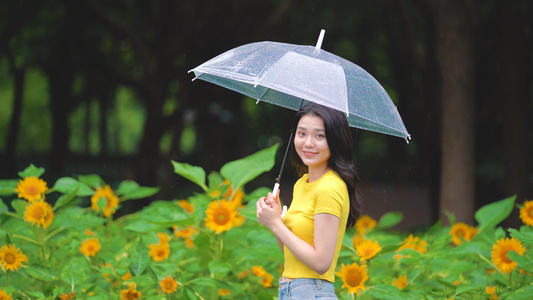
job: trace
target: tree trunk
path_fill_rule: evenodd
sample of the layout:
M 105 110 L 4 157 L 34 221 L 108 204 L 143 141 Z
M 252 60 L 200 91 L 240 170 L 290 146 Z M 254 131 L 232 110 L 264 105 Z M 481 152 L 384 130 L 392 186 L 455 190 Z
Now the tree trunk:
M 474 107 L 473 82 L 472 27 L 468 13 L 470 9 L 465 1 L 457 1 L 435 0 L 432 4 L 435 17 L 439 48 L 442 85 L 442 129 L 441 136 L 442 158 L 440 204 L 440 213 L 442 218 L 447 211 L 455 215 L 456 221 L 472 224 L 474 220 L 475 198 L 474 165 Z M 446 223 L 446 218 L 442 219 Z
M 14 80 L 14 87 L 13 108 L 7 136 L 5 143 L 5 151 L 3 171 L 6 174 L 14 174 L 17 172 L 16 167 L 16 149 L 18 142 L 18 137 L 20 129 L 20 123 L 22 111 L 22 106 L 24 90 L 25 76 L 25 68 L 17 68 L 15 65 L 15 58 L 9 54 L 10 67 Z
M 526 99 L 528 99 L 527 68 L 527 58 L 525 41 L 526 39 L 524 17 L 520 13 L 518 5 L 511 5 L 502 2 L 500 8 L 502 20 L 502 32 L 500 45 L 502 45 L 498 57 L 500 61 L 500 101 L 504 115 L 504 125 L 505 169 L 505 191 L 508 196 L 517 195 L 516 203 L 522 203 L 527 195 L 529 185 L 528 180 L 529 165 L 527 130 L 527 121 Z M 508 218 L 505 225 L 509 227 L 518 227 L 521 223 L 516 210 L 513 215 Z

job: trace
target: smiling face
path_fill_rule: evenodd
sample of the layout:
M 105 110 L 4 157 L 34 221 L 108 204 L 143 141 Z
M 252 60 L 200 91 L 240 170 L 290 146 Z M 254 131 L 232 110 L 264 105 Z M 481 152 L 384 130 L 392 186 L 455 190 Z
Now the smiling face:
M 308 166 L 310 175 L 315 172 L 323 174 L 328 169 L 328 161 L 331 155 L 330 149 L 327 141 L 323 119 L 319 116 L 307 114 L 307 115 L 302 116 L 298 123 L 294 140 L 295 150 L 305 165 Z

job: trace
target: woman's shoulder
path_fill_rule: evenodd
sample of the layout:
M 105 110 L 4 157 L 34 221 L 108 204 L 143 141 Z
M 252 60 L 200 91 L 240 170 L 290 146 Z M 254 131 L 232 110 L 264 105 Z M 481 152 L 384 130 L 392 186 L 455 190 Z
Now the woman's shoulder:
M 324 174 L 323 176 L 320 180 L 318 187 L 322 189 L 339 188 L 346 188 L 346 184 L 345 183 L 339 175 L 335 172 L 331 170 Z

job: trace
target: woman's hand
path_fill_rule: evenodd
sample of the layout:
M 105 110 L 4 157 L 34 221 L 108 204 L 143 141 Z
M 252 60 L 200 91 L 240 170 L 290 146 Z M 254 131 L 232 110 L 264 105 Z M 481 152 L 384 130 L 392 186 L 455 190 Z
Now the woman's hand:
M 281 217 L 280 215 L 281 211 L 281 207 L 278 196 L 274 198 L 270 192 L 267 197 L 263 197 L 258 200 L 256 204 L 256 212 L 257 218 L 259 223 L 267 227 L 272 230 L 276 223 L 281 221 Z
M 281 214 L 282 210 L 282 206 L 279 198 L 280 191 L 278 188 L 277 193 L 277 195 L 273 195 L 273 194 L 269 192 L 267 195 L 265 202 L 270 206 L 274 208 L 278 208 L 279 213 Z

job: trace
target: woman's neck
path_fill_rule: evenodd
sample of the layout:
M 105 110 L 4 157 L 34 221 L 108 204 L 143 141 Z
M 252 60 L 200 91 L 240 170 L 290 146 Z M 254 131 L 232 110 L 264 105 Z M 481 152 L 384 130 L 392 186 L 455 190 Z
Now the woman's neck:
M 321 167 L 309 167 L 308 170 L 309 178 L 309 182 L 313 182 L 319 179 L 331 169 L 326 165 L 327 166 Z

